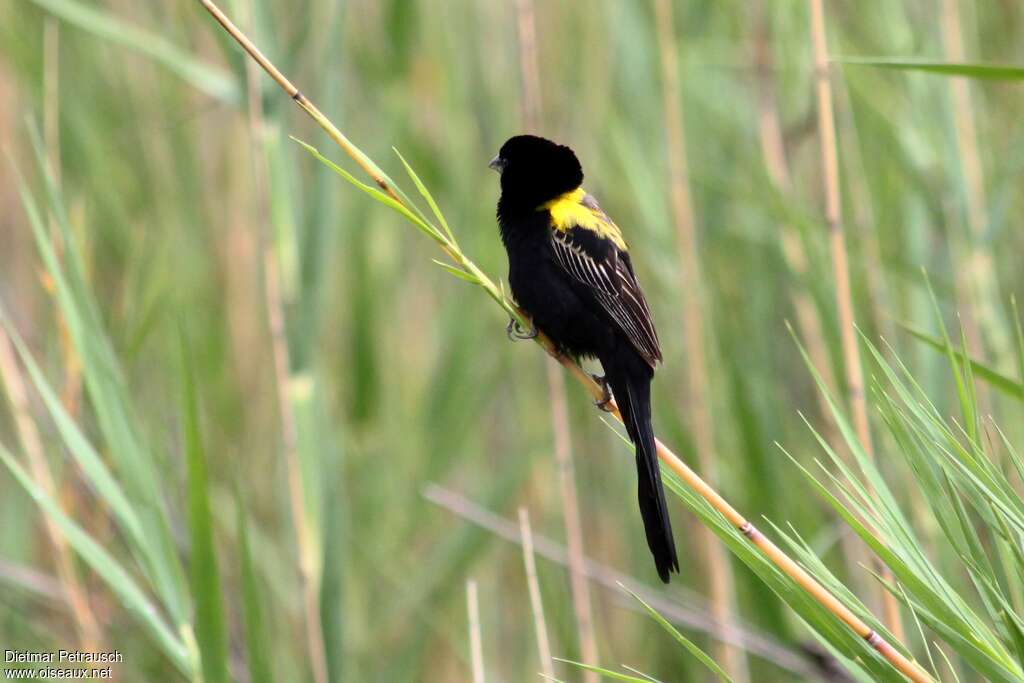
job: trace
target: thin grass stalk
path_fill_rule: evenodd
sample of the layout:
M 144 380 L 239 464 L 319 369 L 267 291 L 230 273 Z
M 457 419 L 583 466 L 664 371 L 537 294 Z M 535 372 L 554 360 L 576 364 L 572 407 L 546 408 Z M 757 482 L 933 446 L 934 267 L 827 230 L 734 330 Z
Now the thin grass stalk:
M 569 575 L 574 617 L 580 651 L 579 656 L 582 663 L 597 666 L 598 654 L 589 587 L 583 572 L 584 542 L 572 453 L 572 435 L 568 415 L 564 376 L 554 358 L 547 358 L 545 363 L 551 414 L 555 458 L 558 475 L 562 512 L 569 552 Z M 523 96 L 522 118 L 528 132 L 539 132 L 542 115 L 542 101 L 537 51 L 536 26 L 536 11 L 532 0 L 517 0 L 516 7 Z M 596 672 L 585 669 L 582 673 L 584 683 L 598 683 L 599 677 Z
M 64 588 L 58 580 L 34 568 L 10 562 L 0 559 L 0 581 L 14 585 L 28 592 L 57 604 L 63 604 L 65 600 Z
M 62 175 L 60 136 L 60 88 L 60 23 L 55 17 L 48 15 L 44 18 L 43 51 L 43 144 L 55 188 L 60 188 Z M 54 314 L 64 374 L 60 395 L 61 403 L 71 416 L 78 417 L 82 384 L 82 368 L 66 320 L 58 307 Z M 86 596 L 69 593 L 80 626 L 84 624 L 85 631 L 80 633 L 87 648 L 99 649 L 101 641 L 101 633 Z M 58 259 L 62 259 L 63 241 L 58 218 L 53 211 L 48 211 L 49 232 Z M 74 511 L 81 498 L 69 479 L 63 498 L 69 513 Z M 71 580 L 78 584 L 78 578 L 73 563 L 64 568 L 64 559 L 58 557 L 59 575 L 62 580 Z M 62 547 L 57 547 L 58 553 L 65 553 L 70 561 L 73 556 L 62 536 Z M 56 494 L 37 478 L 47 492 Z M 51 533 L 55 526 L 50 523 Z M 79 615 L 83 609 L 88 613 Z
M 769 178 L 779 193 L 784 196 L 792 195 L 791 175 L 778 110 L 773 75 L 774 63 L 766 3 L 762 0 L 759 4 L 754 46 L 758 88 L 758 130 L 760 147 Z M 799 285 L 791 288 L 790 296 L 802 342 L 825 384 L 830 387 L 837 386 L 820 317 L 815 304 L 805 288 L 809 277 L 808 261 L 798 229 L 787 221 L 780 229 L 782 252 L 788 268 L 797 278 Z M 817 391 L 816 396 L 821 417 L 827 428 L 826 433 L 831 444 L 839 444 L 843 442 L 838 434 L 832 412 L 823 393 Z
M 27 459 L 31 476 L 42 490 L 55 500 L 59 500 L 52 474 L 44 453 L 41 439 L 35 422 L 31 417 L 28 398 L 23 377 L 18 366 L 10 340 L 5 332 L 0 329 L 0 380 L 6 392 L 18 436 Z M 88 652 L 98 650 L 100 643 L 100 629 L 75 566 L 73 554 L 60 528 L 50 516 L 44 515 L 46 530 L 55 551 L 54 561 L 63 593 L 74 617 L 81 647 Z
M 860 355 L 858 345 L 850 281 L 848 257 L 842 220 L 837 147 L 832 92 L 830 81 L 823 0 L 810 0 L 811 18 L 811 35 L 814 57 L 823 184 L 826 204 L 825 212 L 831 252 L 848 399 L 858 440 L 869 458 L 874 459 L 874 447 L 870 428 Z M 902 641 L 903 631 L 898 599 L 883 586 L 879 586 L 885 622 L 896 638 Z M 878 568 L 883 579 L 891 580 L 891 572 L 883 565 L 879 564 Z
M 285 317 L 278 255 L 275 251 L 268 217 L 270 213 L 268 203 L 270 175 L 266 157 L 262 152 L 264 129 L 259 73 L 256 62 L 246 60 L 248 124 L 252 142 L 253 178 L 258 205 L 257 210 L 259 252 L 263 254 L 263 284 L 267 322 L 269 330 L 281 431 L 282 450 L 286 466 L 286 475 L 291 514 L 298 549 L 304 608 L 303 613 L 305 634 L 314 683 L 328 683 L 328 675 L 325 643 L 323 637 L 319 593 L 320 578 L 317 572 L 318 561 L 314 556 L 316 546 L 305 506 L 306 497 L 299 460 L 296 423 L 289 394 L 290 381 L 290 353 L 285 326 Z M 251 3 L 246 3 L 252 17 Z
M 711 404 L 712 398 L 706 369 L 711 366 L 705 344 L 708 325 L 705 316 L 705 299 L 694 212 L 690 195 L 678 66 L 679 54 L 676 44 L 672 4 L 670 0 L 655 0 L 655 8 L 659 50 L 661 58 L 663 100 L 667 142 L 670 200 L 678 244 L 684 342 L 689 359 L 684 365 L 686 380 L 685 405 L 701 469 L 712 483 L 718 480 Z M 712 613 L 720 626 L 728 622 L 735 608 L 733 572 L 726 551 L 707 527 L 699 526 L 697 535 L 698 551 L 704 562 Z M 744 654 L 720 637 L 715 648 L 716 658 L 730 676 L 741 683 L 749 678 Z
M 60 74 L 59 65 L 60 43 L 60 22 L 50 14 L 44 20 L 43 48 L 43 142 L 55 186 L 59 188 L 61 184 L 60 117 Z M 81 386 L 81 367 L 65 321 L 58 313 L 57 322 L 62 357 L 65 370 L 64 382 L 61 392 L 62 403 L 72 416 L 77 416 Z M 51 213 L 48 218 L 51 237 L 59 258 L 62 248 L 62 241 L 57 217 Z
M 861 228 L 859 235 L 864 255 L 862 267 L 868 292 L 869 306 L 875 327 L 884 338 L 895 338 L 895 328 L 891 312 L 882 308 L 884 302 L 893 302 L 886 279 L 878 233 L 873 227 L 876 223 L 870 188 L 867 182 L 868 174 L 861 151 L 861 143 L 854 115 L 849 88 L 843 78 L 836 86 L 839 110 L 840 152 L 847 161 L 847 167 L 851 170 L 846 174 L 853 213 L 853 224 Z
M 814 678 L 819 671 L 803 654 L 789 648 L 768 634 L 757 630 L 754 626 L 732 620 L 723 631 L 706 610 L 704 597 L 688 589 L 675 588 L 670 592 L 641 583 L 633 577 L 588 557 L 583 557 L 585 579 L 618 595 L 623 586 L 636 594 L 675 624 L 715 637 L 725 637 L 732 643 L 752 654 L 805 678 Z M 425 487 L 422 494 L 426 499 L 459 517 L 507 541 L 522 544 L 522 534 L 515 523 L 449 489 L 431 483 Z M 533 533 L 533 554 L 568 569 L 568 548 L 548 537 Z
M 933 683 L 929 675 L 891 645 L 762 533 L 660 440 L 656 440 L 659 458 L 690 488 L 705 500 L 739 531 L 770 561 L 814 599 L 867 642 L 896 669 L 916 683 Z M 393 200 L 407 210 L 375 164 L 357 148 L 264 57 L 250 40 L 209 0 L 199 0 L 225 29 L 311 117 L 339 147 L 367 172 L 376 184 Z M 547 353 L 560 362 L 574 379 L 579 382 L 595 401 L 603 398 L 603 388 L 572 359 L 560 353 L 550 339 L 540 332 L 534 339 Z M 448 244 L 439 243 L 439 247 L 462 264 L 472 268 L 471 274 L 480 280 L 479 285 L 507 312 L 522 315 L 521 311 L 500 295 L 496 296 L 497 286 L 467 258 Z M 607 406 L 613 416 L 621 422 L 623 418 L 612 400 Z
M 581 663 L 595 665 L 599 662 L 589 583 L 586 579 L 583 530 L 577 489 L 567 406 L 564 377 L 556 360 L 550 357 L 546 360 L 554 439 L 554 451 L 558 475 L 562 513 L 565 529 L 570 585 L 574 617 L 580 651 L 579 656 Z M 582 674 L 585 683 L 597 683 L 600 677 L 595 673 L 586 669 Z
M 55 186 L 59 187 L 61 182 L 59 67 L 60 41 L 60 27 L 57 19 L 49 15 L 44 19 L 43 36 L 43 131 L 45 148 Z M 42 451 L 41 442 L 34 422 L 28 419 L 28 409 L 23 379 L 14 360 L 8 338 L 0 332 L 0 355 L 4 356 L 2 365 L 11 372 L 2 372 L 9 383 L 9 397 L 13 405 L 22 404 L 14 410 L 23 414 L 17 418 L 19 437 L 29 459 L 33 476 L 48 494 L 58 498 L 49 468 Z M 56 563 L 59 577 L 64 585 L 78 626 L 80 641 L 85 649 L 99 649 L 101 640 L 100 629 L 75 567 L 73 555 L 66 540 L 52 521 L 47 520 L 47 529 L 57 553 Z M 61 396 L 62 403 L 72 415 L 76 415 L 81 377 L 79 361 L 63 316 L 58 312 L 56 316 L 65 376 Z M 57 217 L 51 211 L 48 218 L 51 238 L 59 254 L 62 241 Z M 74 501 L 72 497 L 66 503 L 73 508 Z
M 968 80 L 962 77 L 953 77 L 948 79 L 951 95 L 958 153 L 965 189 L 966 216 L 970 240 L 967 262 L 969 267 L 957 271 L 958 279 L 964 276 L 964 290 L 970 292 L 973 306 L 961 310 L 969 335 L 980 339 L 980 334 L 974 328 L 972 309 L 976 311 L 992 351 L 1000 362 L 1009 358 L 1012 345 L 1008 334 L 995 308 L 995 302 L 999 301 L 998 286 L 995 280 L 994 260 L 985 235 L 989 221 L 984 177 Z M 963 62 L 965 58 L 959 9 L 957 0 L 942 0 L 941 6 L 942 40 L 945 57 L 949 62 Z
M 544 613 L 542 598 L 537 575 L 532 532 L 528 512 L 525 507 L 520 507 L 518 511 L 522 552 L 534 624 L 541 670 L 546 677 L 553 679 L 554 675 L 550 643 Z
M 1009 340 L 991 304 L 998 299 L 997 285 L 993 279 L 994 262 L 985 237 L 988 219 L 983 173 L 974 121 L 969 82 L 964 78 L 947 78 L 950 90 L 958 156 L 964 185 L 965 214 L 960 207 L 944 206 L 950 224 L 959 226 L 966 213 L 968 231 L 954 230 L 950 238 L 950 249 L 958 261 L 966 261 L 968 267 L 954 269 L 954 300 L 970 347 L 983 357 L 986 348 L 981 327 L 985 326 L 985 335 L 998 363 L 1002 363 L 1009 353 Z M 956 0 L 942 0 L 941 15 L 943 49 L 947 60 L 961 62 L 965 59 L 959 10 Z M 987 385 L 977 387 L 980 406 L 983 411 L 992 404 Z
M 61 178 L 59 127 L 59 23 L 53 16 L 47 15 L 44 21 L 43 32 L 43 125 L 44 142 L 50 165 L 53 170 L 55 184 L 59 187 Z M 50 216 L 50 235 L 57 238 L 59 229 L 55 217 Z M 55 238 L 54 243 L 60 243 Z
M 482 640 L 479 611 L 478 590 L 477 582 L 473 579 L 466 582 L 468 624 L 472 677 L 473 683 L 485 683 L 483 654 L 482 649 Z

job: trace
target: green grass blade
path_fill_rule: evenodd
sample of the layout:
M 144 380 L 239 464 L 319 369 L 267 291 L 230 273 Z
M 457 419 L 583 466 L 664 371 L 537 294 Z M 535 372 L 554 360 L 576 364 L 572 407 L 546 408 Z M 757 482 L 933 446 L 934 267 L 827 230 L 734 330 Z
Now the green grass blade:
M 158 33 L 150 32 L 121 20 L 111 13 L 97 8 L 97 6 L 73 0 L 29 0 L 41 8 L 71 25 L 92 34 L 103 41 L 123 46 L 151 58 L 205 94 L 228 103 L 240 102 L 240 89 L 232 77 L 221 69 L 195 58 L 189 50 L 176 46 Z
M 120 487 L 98 453 L 66 411 L 19 335 L 10 324 L 1 306 L 0 320 L 27 370 L 30 378 L 49 412 L 69 452 L 99 496 L 111 510 L 116 520 L 134 542 L 142 544 L 142 529 L 134 510 Z
M 465 271 L 458 267 L 441 261 L 436 259 L 431 259 L 434 263 L 442 268 L 447 272 L 457 278 L 472 284 L 479 284 L 480 282 L 478 278 L 473 274 Z
M 652 607 L 637 594 L 620 583 L 621 588 L 630 594 L 633 598 L 639 602 L 647 613 L 667 632 L 692 655 L 713 672 L 722 680 L 732 683 L 733 679 L 708 655 L 692 642 L 684 636 L 656 610 Z
M 85 531 L 63 513 L 60 507 L 21 467 L 13 456 L 4 446 L 0 444 L 0 459 L 22 487 L 58 527 L 70 545 L 89 566 L 102 578 L 128 611 L 141 621 L 151 633 L 155 642 L 182 673 L 191 677 L 193 673 L 187 649 L 164 622 L 158 610 L 119 562 L 100 545 Z
M 260 589 L 254 568 L 249 539 L 248 520 L 243 508 L 241 497 L 236 493 L 236 518 L 240 571 L 241 593 L 241 603 L 245 628 L 246 653 L 251 683 L 274 683 L 270 658 L 271 649 L 263 614 L 264 591 Z
M 214 520 L 210 510 L 208 477 L 199 421 L 198 400 L 192 364 L 186 343 L 182 334 L 182 357 L 184 392 L 184 430 L 187 471 L 188 517 L 192 544 L 190 561 L 191 581 L 195 607 L 195 636 L 200 652 L 204 683 L 225 683 L 229 682 L 227 642 L 215 542 L 213 534 Z
M 393 148 L 395 153 L 399 158 L 405 168 L 407 173 L 421 194 L 427 202 L 431 210 L 446 234 L 452 245 L 457 244 L 454 235 L 434 198 L 420 178 L 397 149 Z
M 63 235 L 63 260 L 59 256 L 34 199 L 18 169 L 14 166 L 16 181 L 37 247 L 55 286 L 57 300 L 76 352 L 80 359 L 86 388 L 111 456 L 117 465 L 113 470 L 123 481 L 124 489 L 143 531 L 136 538 L 144 569 L 179 628 L 189 629 L 190 602 L 184 574 L 171 531 L 155 455 L 140 439 L 138 422 L 131 408 L 132 402 L 115 353 L 103 327 L 96 302 L 84 277 L 83 261 L 71 233 L 59 190 L 45 156 L 40 135 L 34 126 L 29 128 L 37 159 L 42 170 L 52 215 L 56 217 Z
M 978 360 L 965 356 L 962 350 L 955 348 L 950 350 L 959 361 L 965 363 L 969 362 L 973 373 L 979 378 L 985 381 L 995 388 L 1017 399 L 1024 400 L 1024 384 L 1013 379 L 1001 373 L 993 368 Z M 927 333 L 912 325 L 905 323 L 898 323 L 904 330 L 920 341 L 937 350 L 943 352 L 947 351 L 946 345 L 942 340 Z
M 405 217 L 419 229 L 436 241 L 445 244 L 446 238 L 422 218 L 413 213 L 410 209 L 380 190 L 360 181 L 332 161 L 325 157 L 314 147 L 296 138 L 290 138 L 301 145 L 307 152 L 347 181 L 370 196 L 377 201 L 391 208 Z
M 1013 313 L 1013 320 L 1016 345 L 1015 346 L 1018 376 L 1018 381 L 1024 382 L 1024 329 L 1022 329 L 1020 314 L 1018 308 L 1016 297 L 1011 294 L 1011 306 Z
M 597 673 L 606 678 L 631 683 L 650 683 L 650 679 L 646 679 L 609 670 L 601 667 L 586 664 L 571 660 L 553 657 L 554 660 L 575 666 L 583 670 Z
M 924 72 L 947 76 L 954 76 L 985 80 L 1024 80 L 1024 67 L 1012 65 L 985 63 L 973 63 L 934 61 L 923 59 L 892 57 L 837 57 L 830 61 L 853 66 L 868 66 L 895 70 Z

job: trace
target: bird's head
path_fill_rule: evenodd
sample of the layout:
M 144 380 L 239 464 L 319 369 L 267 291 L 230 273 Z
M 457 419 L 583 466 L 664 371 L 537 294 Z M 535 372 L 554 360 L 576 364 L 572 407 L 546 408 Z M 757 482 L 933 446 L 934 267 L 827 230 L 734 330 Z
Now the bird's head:
M 529 135 L 518 135 L 507 140 L 489 166 L 500 174 L 503 200 L 533 209 L 550 200 L 579 187 L 583 180 L 582 168 L 574 152 L 568 147 L 537 136 Z

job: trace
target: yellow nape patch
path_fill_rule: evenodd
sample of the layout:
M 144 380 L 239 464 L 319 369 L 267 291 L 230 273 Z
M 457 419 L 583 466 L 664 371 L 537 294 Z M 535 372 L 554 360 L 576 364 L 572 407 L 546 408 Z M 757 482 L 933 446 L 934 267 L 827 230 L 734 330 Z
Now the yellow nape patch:
M 552 227 L 557 230 L 565 232 L 574 227 L 579 227 L 596 232 L 600 236 L 613 242 L 619 249 L 626 250 L 627 246 L 620 230 L 600 209 L 595 209 L 583 204 L 583 199 L 587 196 L 585 190 L 581 187 L 562 195 L 541 205 L 540 209 L 547 209 L 552 216 Z

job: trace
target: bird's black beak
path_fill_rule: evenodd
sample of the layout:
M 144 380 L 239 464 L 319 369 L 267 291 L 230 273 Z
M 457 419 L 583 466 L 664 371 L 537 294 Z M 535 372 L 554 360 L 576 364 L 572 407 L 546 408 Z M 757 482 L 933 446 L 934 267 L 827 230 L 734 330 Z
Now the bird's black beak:
M 488 167 L 494 170 L 500 174 L 503 171 L 506 164 L 505 160 L 498 156 L 496 156 L 489 162 Z

